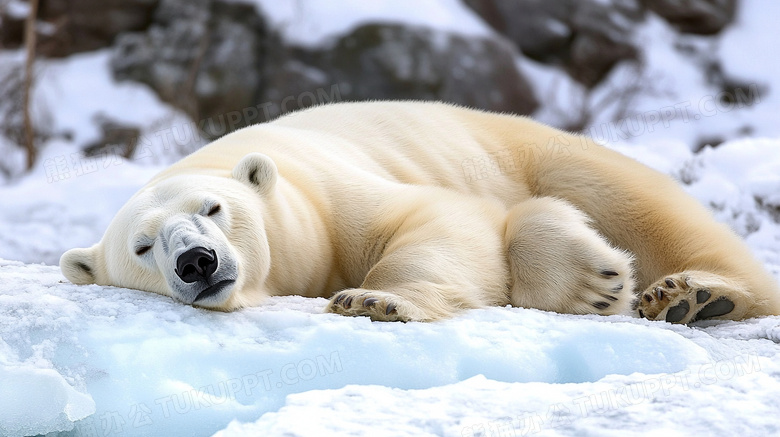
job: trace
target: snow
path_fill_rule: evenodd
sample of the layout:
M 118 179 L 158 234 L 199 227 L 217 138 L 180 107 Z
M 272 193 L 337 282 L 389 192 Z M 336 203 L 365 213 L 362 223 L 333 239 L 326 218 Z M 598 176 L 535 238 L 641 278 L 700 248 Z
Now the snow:
M 780 65 L 780 49 L 773 37 L 776 24 L 775 18 L 780 14 L 780 4 L 771 0 L 753 0 L 739 3 L 736 25 L 727 28 L 722 38 L 719 57 L 724 60 L 724 67 L 728 73 L 744 79 L 758 79 L 765 83 L 774 83 L 776 79 L 775 73 Z
M 641 121 L 635 129 L 630 123 L 623 130 L 629 132 L 628 138 L 619 138 L 624 141 L 635 143 L 650 143 L 661 142 L 668 138 L 675 138 L 695 147 L 708 142 L 737 138 L 748 131 L 757 136 L 778 134 L 777 126 L 758 122 L 757 113 L 765 114 L 778 108 L 767 101 L 768 96 L 765 87 L 756 81 L 757 76 L 751 73 L 740 77 L 738 90 L 725 91 L 717 84 L 708 79 L 706 72 L 711 65 L 734 66 L 734 59 L 724 59 L 717 56 L 720 47 L 729 44 L 732 37 L 728 32 L 717 39 L 675 33 L 669 24 L 650 13 L 648 20 L 639 27 L 635 36 L 643 50 L 642 61 L 645 66 L 642 90 L 632 102 L 632 114 Z M 608 121 L 604 119 L 590 127 L 591 135 L 595 137 Z M 604 84 L 601 88 L 605 93 L 619 85 Z M 722 102 L 722 96 L 734 99 L 734 103 Z M 749 71 L 755 72 L 756 64 L 751 62 Z M 619 75 L 619 69 L 612 76 Z M 624 81 L 618 77 L 618 82 Z
M 55 166 L 48 158 L 58 158 L 64 178 L 90 170 L 81 168 L 86 163 L 78 156 L 83 147 L 100 139 L 102 135 L 101 121 L 108 121 L 124 126 L 139 128 L 140 132 L 134 157 L 136 163 L 143 165 L 168 164 L 203 145 L 203 140 L 191 134 L 193 122 L 182 112 L 160 100 L 150 88 L 140 83 L 129 81 L 117 82 L 112 76 L 109 65 L 110 49 L 82 53 L 59 59 L 38 59 L 35 64 L 36 74 L 32 95 L 31 112 L 40 130 L 52 138 L 40 147 L 45 158 L 39 159 L 40 167 Z M 21 165 L 11 165 L 11 160 L 22 163 L 24 155 L 4 137 L 0 135 L 0 146 L 6 155 L 3 159 L 10 169 L 18 169 Z M 0 68 L 12 68 L 23 65 L 24 55 L 22 50 L 0 50 Z M 107 169 L 116 164 L 109 155 L 97 159 L 98 165 Z M 47 178 L 57 178 L 57 173 L 47 170 Z M 0 183 L 7 182 L 0 177 Z
M 30 9 L 30 5 L 21 1 L 13 0 L 9 0 L 5 6 L 5 9 L 8 16 L 18 20 L 25 19 L 29 15 Z
M 584 436 L 666 435 L 677 436 L 700 435 L 726 436 L 737 435 L 775 435 L 780 429 L 775 418 L 780 404 L 770 390 L 778 391 L 780 385 L 764 371 L 777 371 L 778 366 L 769 359 L 752 354 L 688 368 L 679 373 L 657 376 L 639 374 L 612 376 L 593 383 L 574 384 L 502 383 L 479 376 L 454 384 L 425 390 L 401 390 L 379 386 L 349 386 L 342 389 L 307 392 L 289 396 L 286 407 L 251 424 L 232 423 L 215 436 L 272 435 L 312 436 L 317 435 L 427 436 L 490 436 L 561 435 Z M 745 393 L 745 389 L 759 389 L 758 393 Z
M 634 42 L 640 50 L 638 63 L 624 62 L 615 67 L 606 79 L 592 90 L 587 90 L 564 73 L 561 68 L 540 64 L 524 58 L 518 60 L 518 66 L 530 80 L 542 105 L 534 115 L 535 119 L 560 127 L 578 126 L 583 111 L 588 117 L 584 133 L 612 146 L 622 145 L 664 147 L 670 140 L 684 143 L 695 151 L 705 145 L 745 137 L 777 137 L 780 133 L 776 115 L 780 112 L 780 95 L 775 72 L 780 66 L 780 49 L 776 43 L 774 18 L 779 11 L 780 5 L 770 0 L 740 1 L 735 22 L 717 37 L 707 37 L 681 34 L 652 12 L 647 12 L 647 19 L 635 27 Z M 706 76 L 712 65 L 722 68 L 724 76 L 737 88 L 724 90 Z M 617 111 L 623 99 L 627 101 L 627 112 Z
M 48 129 L 55 135 L 40 152 L 39 163 L 23 182 L 0 187 L 0 223 L 4 223 L 0 235 L 0 258 L 57 264 L 60 255 L 69 247 L 90 245 L 98 240 L 116 211 L 142 184 L 166 164 L 173 162 L 183 151 L 194 150 L 198 145 L 194 138 L 183 135 L 176 137 L 170 134 L 175 129 L 183 131 L 192 124 L 183 114 L 159 100 L 148 87 L 134 82 L 115 82 L 108 67 L 109 51 L 101 50 L 60 59 L 39 61 L 33 108 L 39 114 L 45 114 Z M 132 160 L 124 160 L 112 154 L 104 154 L 86 160 L 78 147 L 100 138 L 99 119 L 105 118 L 126 125 L 140 128 L 139 144 Z M 20 51 L 0 52 L 0 62 L 21 62 Z
M 778 132 L 777 114 L 780 113 L 780 90 L 778 86 L 776 73 L 780 67 L 780 48 L 777 43 L 775 17 L 780 16 L 780 4 L 769 0 L 752 0 L 739 3 L 736 24 L 725 31 L 717 56 L 722 62 L 725 73 L 746 83 L 756 84 L 760 88 L 761 110 L 754 110 L 746 114 L 758 135 Z
M 231 0 L 238 2 L 255 4 L 288 44 L 306 47 L 320 47 L 330 44 L 336 39 L 347 34 L 359 26 L 371 23 L 384 23 L 422 26 L 437 30 L 472 36 L 484 36 L 492 34 L 492 30 L 470 9 L 458 0 L 441 0 L 434 2 L 423 2 L 416 0 L 377 0 L 369 2 L 358 0 L 340 0 L 337 8 L 332 3 L 315 0 L 302 0 L 283 2 L 275 0 Z
M 4 435 L 26 435 L 44 433 L 72 428 L 72 422 L 88 417 L 95 412 L 95 403 L 89 395 L 78 392 L 58 373 L 51 369 L 20 366 L 16 367 L 4 367 L 0 368 L 0 408 L 3 412 L 3 419 L 0 423 L 0 431 Z
M 174 435 L 288 435 L 465 436 L 780 435 L 780 316 L 733 322 L 704 322 L 688 327 L 621 316 L 572 316 L 518 308 L 489 308 L 467 312 L 454 319 L 435 323 L 379 323 L 322 313 L 326 300 L 297 297 L 271 298 L 262 306 L 227 314 L 196 309 L 150 293 L 112 287 L 71 285 L 55 266 L 64 250 L 95 244 L 120 206 L 150 177 L 179 154 L 198 145 L 178 133 L 191 127 L 185 117 L 138 83 L 115 83 L 109 72 L 106 50 L 39 62 L 34 108 L 47 116 L 53 133 L 69 133 L 48 141 L 36 169 L 10 185 L 0 187 L 0 435 L 139 436 Z M 629 64 L 618 67 L 605 83 L 589 93 L 557 69 L 518 57 L 518 66 L 529 75 L 545 104 L 535 116 L 542 121 L 564 126 L 580 107 L 591 111 L 590 134 L 610 146 L 684 182 L 684 188 L 738 232 L 773 273 L 780 278 L 780 101 L 776 88 L 779 53 L 773 38 L 778 5 L 769 0 L 741 1 L 736 23 L 715 38 L 682 36 L 652 13 L 636 30 L 646 70 L 638 77 Z M 489 28 L 457 0 L 434 2 L 340 0 L 338 8 L 315 1 L 234 0 L 256 4 L 290 44 L 321 47 L 362 24 L 374 21 L 413 24 L 472 35 L 490 34 Z M 76 146 L 98 138 L 100 116 L 142 128 L 142 150 L 129 161 L 108 155 L 84 160 Z M 757 103 L 729 106 L 718 101 L 719 89 L 705 79 L 701 63 L 721 61 L 726 75 L 756 89 Z M 616 102 L 609 97 L 637 80 L 653 85 L 635 96 L 626 119 L 611 122 Z M 22 51 L 2 51 L 0 63 L 21 63 Z M 705 142 L 722 140 L 724 144 L 692 153 Z M 11 2 L 20 15 L 25 3 Z
M 39 71 L 33 106 L 40 112 L 46 112 L 51 119 L 51 129 L 56 134 L 66 133 L 74 144 L 85 144 L 98 139 L 100 135 L 99 118 L 108 119 L 114 122 L 141 128 L 137 158 L 160 162 L 156 157 L 167 155 L 161 162 L 170 162 L 173 152 L 163 133 L 172 127 L 192 124 L 185 115 L 159 99 L 150 88 L 136 82 L 128 81 L 118 82 L 113 79 L 109 66 L 110 49 L 73 55 L 64 59 L 39 61 L 37 67 Z
M 0 435 L 30 435 L 55 430 L 127 435 L 209 435 L 227 426 L 220 435 L 347 435 L 484 435 L 477 431 L 507 426 L 519 433 L 530 426 L 567 436 L 602 427 L 634 431 L 667 429 L 727 435 L 742 428 L 761 434 L 779 430 L 770 414 L 780 409 L 780 354 L 780 316 L 740 322 L 710 323 L 693 328 L 618 316 L 571 316 L 517 308 L 493 308 L 471 311 L 455 319 L 436 323 L 373 323 L 364 318 L 348 318 L 321 312 L 326 300 L 297 297 L 273 298 L 260 307 L 227 314 L 186 307 L 168 298 L 134 290 L 65 284 L 57 268 L 0 260 L 0 407 Z M 718 414 L 704 414 L 718 400 Z M 685 417 L 683 429 L 677 418 Z
M 0 258 L 12 259 L 27 262 L 43 262 L 56 266 L 62 253 L 70 247 L 86 247 L 98 241 L 115 213 L 140 187 L 162 167 L 141 165 L 136 161 L 102 157 L 86 160 L 73 151 L 72 145 L 53 143 L 46 149 L 40 158 L 41 162 L 61 162 L 68 171 L 55 173 L 42 166 L 37 167 L 21 181 L 13 185 L 0 186 Z M 54 179 L 65 175 L 69 177 L 62 179 Z M 89 167 L 87 171 L 76 171 Z

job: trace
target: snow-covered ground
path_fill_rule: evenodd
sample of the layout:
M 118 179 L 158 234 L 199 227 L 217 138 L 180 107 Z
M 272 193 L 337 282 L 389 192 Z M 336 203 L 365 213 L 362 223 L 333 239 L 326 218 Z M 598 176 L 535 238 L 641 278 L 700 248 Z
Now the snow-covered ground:
M 192 140 L 171 133 L 172 126 L 185 133 L 190 123 L 141 84 L 114 84 L 107 69 L 108 52 L 100 51 L 39 64 L 38 109 L 48 108 L 52 132 L 70 134 L 50 140 L 33 172 L 0 189 L 0 436 L 51 435 L 87 436 L 184 435 L 276 435 L 467 436 L 780 435 L 780 316 L 737 322 L 702 322 L 690 328 L 620 316 L 571 316 L 517 308 L 491 308 L 472 311 L 440 323 L 379 323 L 321 313 L 326 300 L 296 297 L 272 298 L 263 306 L 228 314 L 190 308 L 164 297 L 134 290 L 68 284 L 55 265 L 65 249 L 96 243 L 119 206 L 180 150 L 194 147 Z M 777 78 L 780 50 L 773 38 L 778 7 L 773 1 L 746 0 L 735 25 L 717 41 L 681 37 L 652 15 L 638 30 L 646 51 L 647 78 L 665 93 L 640 93 L 632 103 L 634 117 L 612 123 L 609 109 L 595 107 L 590 133 L 611 146 L 684 182 L 686 190 L 712 209 L 718 219 L 731 225 L 775 275 L 780 277 L 780 88 Z M 455 0 L 438 3 L 419 14 L 419 2 L 380 2 L 371 9 L 356 1 L 344 0 L 353 13 L 314 20 L 315 1 L 283 3 L 260 0 L 235 0 L 255 2 L 290 41 L 306 45 L 338 36 L 357 24 L 377 18 L 432 26 L 441 30 L 477 34 L 490 31 Z M 632 70 L 618 68 L 608 83 L 587 97 L 558 71 L 518 59 L 546 103 L 536 117 L 560 124 L 563 110 L 604 102 L 611 89 L 627 85 Z M 143 127 L 142 146 L 133 160 L 107 156 L 84 160 L 66 137 L 90 141 L 98 136 L 96 115 Z M 695 65 L 703 56 L 722 60 L 727 74 L 754 88 L 758 100 L 741 106 L 722 103 Z M 708 139 L 728 140 L 716 148 L 690 152 Z M 20 52 L 1 52 L 0 63 L 19 58 Z M 674 46 L 689 45 L 692 55 L 680 55 Z M 750 132 L 755 138 L 732 140 Z
M 229 314 L 193 309 L 163 297 L 133 290 L 64 284 L 56 267 L 0 262 L 0 358 L 0 435 L 31 435 L 75 427 L 72 435 L 207 435 L 225 428 L 220 435 L 409 435 L 626 435 L 620 432 L 655 433 L 663 429 L 675 435 L 770 435 L 780 430 L 775 416 L 780 409 L 780 317 L 736 323 L 713 323 L 692 328 L 623 317 L 570 316 L 525 309 L 499 308 L 472 311 L 453 320 L 430 324 L 372 323 L 367 319 L 321 314 L 325 299 L 273 298 L 264 306 Z

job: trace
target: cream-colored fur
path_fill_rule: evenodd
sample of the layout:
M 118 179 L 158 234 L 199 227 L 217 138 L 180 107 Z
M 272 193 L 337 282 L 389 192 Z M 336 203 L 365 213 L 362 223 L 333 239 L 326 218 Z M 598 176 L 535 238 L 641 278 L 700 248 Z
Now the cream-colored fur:
M 332 296 L 328 311 L 349 315 L 367 315 L 376 320 L 433 320 L 449 317 L 461 309 L 510 304 L 562 312 L 610 314 L 626 312 L 635 300 L 636 312 L 649 318 L 688 323 L 701 311 L 710 317 L 733 319 L 780 313 L 780 296 L 775 282 L 740 239 L 664 175 L 582 137 L 558 131 L 525 118 L 475 111 L 437 103 L 376 102 L 329 105 L 289 115 L 273 122 L 249 127 L 221 138 L 161 172 L 122 208 L 99 243 L 88 249 L 73 249 L 62 256 L 61 269 L 72 282 L 123 286 L 165 294 L 192 304 L 224 311 L 258 304 L 268 295 Z M 188 263 L 181 260 L 195 247 L 210 251 Z M 216 280 L 204 273 L 211 264 Z
M 602 314 L 627 313 L 633 300 L 633 282 L 630 255 L 611 246 L 608 241 L 591 228 L 589 218 L 565 201 L 543 196 L 522 202 L 510 210 L 507 220 L 507 227 L 505 239 L 512 275 L 511 305 L 577 314 L 594 313 L 594 308 Z

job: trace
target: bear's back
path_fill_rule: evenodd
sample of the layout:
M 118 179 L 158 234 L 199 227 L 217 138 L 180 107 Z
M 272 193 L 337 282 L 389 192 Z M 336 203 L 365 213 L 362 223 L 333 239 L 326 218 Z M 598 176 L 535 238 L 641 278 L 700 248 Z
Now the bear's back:
M 297 186 L 346 184 L 371 186 L 385 182 L 443 187 L 465 193 L 496 198 L 509 205 L 530 197 L 527 172 L 542 169 L 539 163 L 556 145 L 556 141 L 573 144 L 566 152 L 577 151 L 580 144 L 593 145 L 589 140 L 557 130 L 523 117 L 490 113 L 434 102 L 399 101 L 330 104 L 296 112 L 273 121 L 248 127 L 224 136 L 181 160 L 155 177 L 153 181 L 183 173 L 209 174 L 228 177 L 234 165 L 248 153 L 259 152 L 270 156 L 278 166 L 280 174 Z

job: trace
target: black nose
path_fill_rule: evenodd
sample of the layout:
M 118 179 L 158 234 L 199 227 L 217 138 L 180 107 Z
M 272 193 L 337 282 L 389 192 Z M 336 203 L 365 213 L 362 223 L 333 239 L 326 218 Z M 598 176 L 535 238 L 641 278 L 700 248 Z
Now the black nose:
M 201 278 L 208 279 L 215 271 L 218 264 L 218 260 L 215 251 L 207 249 L 203 247 L 194 247 L 179 255 L 175 272 L 185 283 L 191 283 L 196 281 Z

